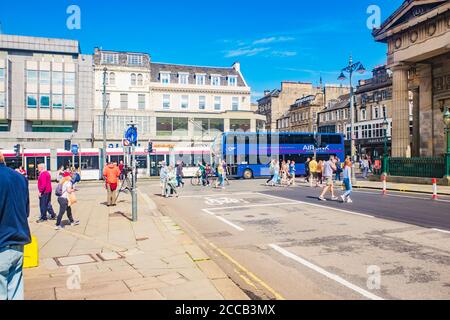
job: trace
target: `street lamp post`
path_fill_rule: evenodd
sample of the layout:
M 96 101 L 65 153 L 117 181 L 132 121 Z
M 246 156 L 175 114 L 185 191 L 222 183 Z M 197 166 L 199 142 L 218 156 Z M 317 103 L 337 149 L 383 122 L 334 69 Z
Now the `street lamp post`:
M 389 124 L 386 118 L 386 114 L 384 114 L 383 128 L 384 130 L 384 144 L 383 163 L 383 170 L 382 174 L 387 174 L 387 163 L 388 157 L 387 138 L 387 132 Z
M 107 151 L 106 132 L 106 124 L 107 116 L 106 112 L 107 108 L 106 89 L 107 68 L 105 67 L 103 70 L 103 89 L 102 93 L 103 97 L 103 140 L 102 161 L 102 166 L 100 171 L 102 172 L 102 171 L 106 164 Z
M 353 63 L 352 55 L 350 56 L 349 63 L 347 67 L 343 68 L 340 75 L 339 74 L 338 80 L 343 81 L 347 79 L 344 73 L 345 72 L 349 74 L 350 88 L 350 113 L 351 125 L 350 129 L 351 151 L 351 157 L 353 162 L 356 162 L 354 127 L 355 118 L 354 120 L 354 96 L 352 80 L 353 80 L 353 74 L 355 71 L 361 74 L 365 73 L 365 69 L 363 65 L 359 62 Z M 356 180 L 355 170 L 351 170 L 352 174 L 352 182 L 355 186 Z
M 446 127 L 445 129 L 447 137 L 447 148 L 445 158 L 445 175 L 448 181 L 450 182 L 450 106 L 447 106 L 446 111 L 443 116 L 445 125 Z

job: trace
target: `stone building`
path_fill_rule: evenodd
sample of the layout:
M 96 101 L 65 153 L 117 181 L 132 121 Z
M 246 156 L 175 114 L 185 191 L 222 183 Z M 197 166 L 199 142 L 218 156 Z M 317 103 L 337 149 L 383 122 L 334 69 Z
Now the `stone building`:
M 392 79 L 393 83 L 392 142 L 392 156 L 397 157 L 424 156 L 441 156 L 446 150 L 443 116 L 446 107 L 450 105 L 450 2 L 446 0 L 407 0 L 377 29 L 373 31 L 374 40 L 388 44 L 388 61 L 387 66 L 393 73 Z M 412 92 L 413 138 L 411 142 L 410 127 L 410 92 Z
M 289 112 L 290 126 L 289 131 L 296 132 L 317 132 L 317 113 L 324 108 L 324 94 L 320 92 L 314 95 L 308 95 L 301 98 L 297 99 L 293 105 L 291 105 Z
M 317 117 L 318 121 L 318 132 L 323 133 L 341 133 L 345 135 L 347 134 L 346 130 L 347 126 L 350 122 L 350 109 L 349 94 L 346 94 L 328 102 L 325 108 L 319 112 Z
M 27 148 L 63 148 L 65 139 L 71 139 L 84 146 L 90 146 L 92 142 L 93 79 L 92 56 L 81 54 L 78 41 L 21 36 L 0 34 L 0 146 L 5 149 L 12 149 L 14 145 L 18 143 Z M 33 160 L 29 158 L 31 166 Z

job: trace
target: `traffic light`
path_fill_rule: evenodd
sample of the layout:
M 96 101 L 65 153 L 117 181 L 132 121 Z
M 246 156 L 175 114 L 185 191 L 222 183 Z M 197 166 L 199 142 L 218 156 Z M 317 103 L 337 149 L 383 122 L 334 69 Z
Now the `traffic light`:
M 71 140 L 65 140 L 64 143 L 64 150 L 67 151 L 71 151 Z
M 14 147 L 14 150 L 16 157 L 20 157 L 21 153 L 21 148 L 20 144 L 16 144 Z
M 152 142 L 148 142 L 148 152 L 149 154 L 152 153 L 153 147 L 153 143 Z

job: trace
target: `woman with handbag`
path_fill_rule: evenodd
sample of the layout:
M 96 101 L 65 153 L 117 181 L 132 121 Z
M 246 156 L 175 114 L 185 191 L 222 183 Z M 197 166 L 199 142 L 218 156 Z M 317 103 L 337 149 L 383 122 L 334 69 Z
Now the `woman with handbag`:
M 79 225 L 79 221 L 73 219 L 71 206 L 76 203 L 76 199 L 72 185 L 72 178 L 70 172 L 65 171 L 63 177 L 57 187 L 55 194 L 58 198 L 58 202 L 60 206 L 60 208 L 56 223 L 55 230 L 60 230 L 64 227 L 61 224 L 62 218 L 65 212 L 67 212 L 67 216 L 69 220 L 71 225 L 74 226 Z

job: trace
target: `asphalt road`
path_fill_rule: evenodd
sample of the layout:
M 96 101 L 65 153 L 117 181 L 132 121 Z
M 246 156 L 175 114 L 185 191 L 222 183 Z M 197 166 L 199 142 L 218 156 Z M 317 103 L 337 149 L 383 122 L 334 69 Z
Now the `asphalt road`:
M 273 195 L 277 195 L 294 200 L 323 205 L 331 208 L 335 208 L 353 211 L 395 221 L 403 222 L 419 226 L 430 228 L 435 228 L 450 231 L 450 199 L 441 197 L 441 200 L 432 200 L 430 195 L 395 192 L 389 192 L 388 195 L 382 195 L 380 191 L 355 189 L 352 196 L 353 204 L 344 204 L 339 201 L 330 201 L 331 195 L 326 196 L 329 201 L 323 202 L 318 200 L 318 196 L 321 192 L 321 188 L 311 188 L 308 186 L 300 185 L 294 188 L 288 187 L 283 190 L 263 191 L 265 193 Z M 336 187 L 336 195 L 342 194 L 341 188 Z
M 355 191 L 352 204 L 345 204 L 333 201 L 321 202 L 317 199 L 320 189 L 299 186 L 286 188 L 265 186 L 262 180 L 234 181 L 225 190 L 187 186 L 180 190 L 180 197 L 166 199 L 159 196 L 159 187 L 156 182 L 139 188 L 155 200 L 161 212 L 177 221 L 242 289 L 255 299 L 450 299 L 450 234 L 449 230 L 450 200 L 433 201 L 426 195 L 399 193 L 383 196 L 377 191 Z

